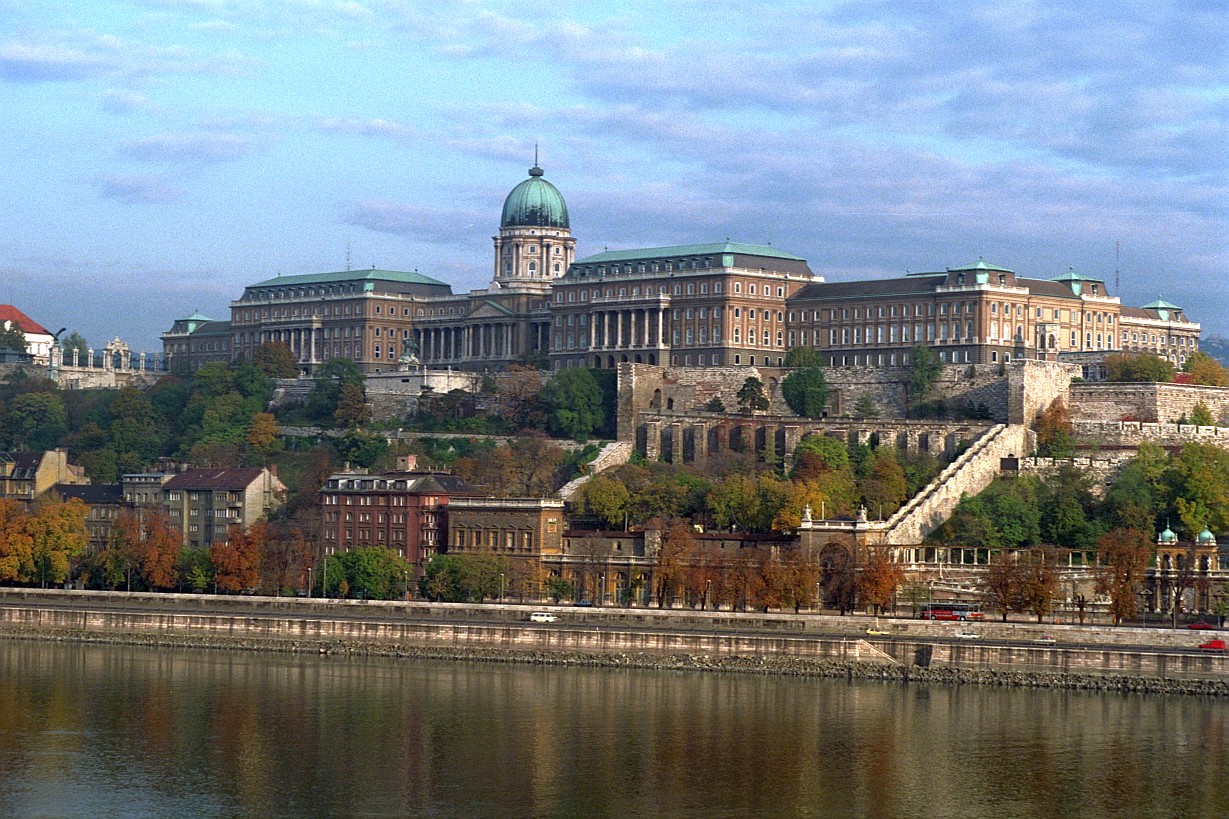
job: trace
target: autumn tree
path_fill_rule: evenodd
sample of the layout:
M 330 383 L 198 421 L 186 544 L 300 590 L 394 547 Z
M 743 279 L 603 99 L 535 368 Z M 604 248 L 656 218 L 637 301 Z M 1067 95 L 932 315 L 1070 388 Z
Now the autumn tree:
M 251 416 L 245 438 L 246 443 L 257 455 L 264 457 L 281 448 L 281 430 L 275 416 L 270 413 L 260 412 Z
M 334 425 L 340 428 L 349 429 L 361 427 L 371 420 L 371 410 L 367 403 L 362 385 L 349 382 L 341 384 L 333 419 Z
M 269 341 L 261 344 L 253 353 L 252 362 L 264 375 L 270 378 L 296 378 L 299 374 L 298 365 L 295 354 L 288 344 L 283 342 Z
M 867 468 L 867 476 L 857 483 L 864 503 L 882 518 L 892 515 L 907 500 L 907 482 L 904 469 L 891 451 L 879 450 L 872 455 Z
M 123 509 L 113 525 L 110 548 L 119 553 L 115 556 L 135 569 L 147 588 L 155 590 L 169 590 L 177 587 L 182 538 L 181 531 L 172 526 L 165 512 L 150 507 L 135 510 Z
M 1154 546 L 1148 533 L 1137 529 L 1115 528 L 1101 536 L 1098 542 L 1098 559 L 1096 573 L 1096 592 L 1110 598 L 1110 611 L 1116 626 L 1124 619 L 1132 619 L 1138 615 L 1137 597 L 1152 559 Z
M 542 396 L 543 382 L 541 372 L 531 367 L 512 363 L 498 380 L 494 408 L 495 414 L 502 420 L 509 430 L 538 429 L 544 428 L 546 415 Z
M 1001 552 L 994 555 L 979 580 L 980 593 L 987 608 L 999 611 L 1005 623 L 1010 612 L 1021 609 L 1022 604 L 1021 573 L 1015 553 Z
M 214 542 L 209 551 L 215 570 L 215 581 L 219 591 L 238 592 L 259 588 L 261 582 L 260 571 L 262 556 L 268 540 L 267 524 L 262 522 L 254 525 L 246 531 L 233 530 L 227 540 Z
M 880 550 L 874 550 L 860 572 L 857 583 L 858 596 L 861 601 L 874 607 L 877 615 L 882 614 L 885 609 L 894 605 L 896 592 L 904 580 L 903 568 L 890 560 L 889 556 Z
M 1188 356 L 1182 370 L 1190 376 L 1190 382 L 1199 385 L 1225 387 L 1229 386 L 1229 372 L 1219 361 L 1203 352 L 1194 352 Z
M 1055 400 L 1038 415 L 1036 425 L 1038 453 L 1044 457 L 1061 458 L 1071 458 L 1075 453 L 1074 428 L 1070 414 L 1063 400 L 1060 398 Z
M 668 522 L 663 532 L 655 561 L 656 595 L 659 607 L 671 606 L 686 581 L 686 567 L 695 550 L 695 540 L 690 526 L 685 520 L 675 519 Z
M 1058 553 L 1054 549 L 1046 548 L 1036 548 L 1021 553 L 1019 562 L 1020 598 L 1023 609 L 1036 615 L 1039 623 L 1052 611 L 1059 591 Z
M 73 498 L 67 501 L 44 499 L 37 502 L 27 524 L 31 542 L 34 572 L 26 579 L 31 582 L 37 579 L 44 587 L 49 583 L 56 585 L 64 583 L 69 577 L 71 561 L 85 552 L 89 541 L 85 520 L 89 508 L 79 499 Z
M 28 513 L 18 501 L 0 497 L 0 581 L 12 581 L 21 582 L 28 581 L 34 571 L 34 553 Z

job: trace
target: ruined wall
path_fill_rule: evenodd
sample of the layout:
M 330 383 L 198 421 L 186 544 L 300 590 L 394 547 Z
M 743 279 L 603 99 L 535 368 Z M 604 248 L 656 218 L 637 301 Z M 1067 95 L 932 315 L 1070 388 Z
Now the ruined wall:
M 1073 400 L 1070 393 L 1072 379 L 1082 375 L 1082 365 L 1046 361 L 1018 360 L 1005 365 L 1007 377 L 1008 399 L 1007 419 L 1009 423 L 1031 425 L 1039 414 L 1055 400 L 1061 398 L 1070 407 Z
M 1117 478 L 1123 466 L 1136 455 L 1133 450 L 1119 453 L 1112 453 L 1091 457 L 1079 457 L 1067 459 L 1039 458 L 1020 458 L 1019 463 L 1019 474 L 1024 475 L 1029 474 L 1047 478 L 1055 474 L 1064 466 L 1071 466 L 1092 480 L 1091 491 L 1095 498 L 1103 499 L 1107 491 Z
M 1219 423 L 1229 424 L 1229 388 L 1176 384 L 1103 382 L 1071 385 L 1071 406 L 1073 419 L 1090 421 L 1113 420 L 1171 423 L 1184 415 L 1188 415 L 1201 400 Z

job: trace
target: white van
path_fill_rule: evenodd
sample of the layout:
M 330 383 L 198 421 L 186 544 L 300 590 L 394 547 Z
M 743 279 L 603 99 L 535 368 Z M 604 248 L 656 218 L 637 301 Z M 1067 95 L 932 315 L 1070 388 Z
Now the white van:
M 530 622 L 541 623 L 551 623 L 555 622 L 559 619 L 555 614 L 548 612 L 532 612 L 529 618 Z

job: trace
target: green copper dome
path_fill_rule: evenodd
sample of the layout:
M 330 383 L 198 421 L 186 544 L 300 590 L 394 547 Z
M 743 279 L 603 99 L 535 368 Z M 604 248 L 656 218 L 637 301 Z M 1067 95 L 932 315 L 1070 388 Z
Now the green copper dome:
M 1197 543 L 1202 545 L 1205 544 L 1216 544 L 1216 537 L 1206 528 L 1197 535 Z
M 567 206 L 560 192 L 549 182 L 543 178 L 543 170 L 535 164 L 529 171 L 530 178 L 521 182 L 510 192 L 505 201 L 501 219 L 501 228 L 516 227 L 552 227 L 570 229 Z
M 1161 532 L 1158 538 L 1158 544 L 1176 544 L 1178 540 L 1177 536 L 1167 525 L 1166 529 Z

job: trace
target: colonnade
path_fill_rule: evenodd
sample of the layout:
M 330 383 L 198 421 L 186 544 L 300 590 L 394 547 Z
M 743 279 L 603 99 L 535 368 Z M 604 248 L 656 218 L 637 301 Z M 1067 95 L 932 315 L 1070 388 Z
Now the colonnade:
M 475 360 L 515 359 L 525 354 L 545 353 L 548 347 L 549 325 L 545 322 L 532 322 L 528 324 L 528 350 L 524 349 L 516 321 L 502 322 L 487 322 L 437 327 L 422 327 L 413 331 L 420 360 L 425 363 L 463 362 Z
M 589 346 L 591 350 L 659 347 L 668 344 L 665 316 L 666 308 L 647 307 L 615 310 L 595 310 L 589 314 Z

